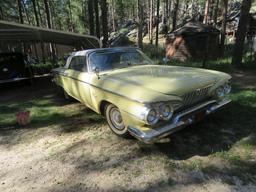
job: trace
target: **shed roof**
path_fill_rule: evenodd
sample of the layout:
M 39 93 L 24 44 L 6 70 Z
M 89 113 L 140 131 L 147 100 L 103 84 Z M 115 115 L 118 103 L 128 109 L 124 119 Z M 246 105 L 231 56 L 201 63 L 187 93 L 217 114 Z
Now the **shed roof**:
M 178 35 L 176 36 L 188 35 L 192 35 L 204 33 L 219 33 L 220 31 L 216 28 L 212 26 L 204 24 L 200 22 L 188 22 L 183 26 L 177 29 L 171 33 L 169 34 Z
M 93 36 L 87 35 L 83 35 L 75 33 L 67 32 L 56 30 L 32 26 L 10 22 L 0 20 L 0 41 L 3 42 L 40 42 L 53 43 L 72 46 L 77 47 L 83 47 L 84 49 L 89 48 L 98 48 L 100 47 L 100 43 L 99 39 Z

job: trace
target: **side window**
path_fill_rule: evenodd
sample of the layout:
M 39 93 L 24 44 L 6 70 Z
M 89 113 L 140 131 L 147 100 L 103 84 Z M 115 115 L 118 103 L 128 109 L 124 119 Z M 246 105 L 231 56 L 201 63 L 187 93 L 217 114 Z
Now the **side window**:
M 74 70 L 83 72 L 87 72 L 87 70 L 86 57 L 84 56 L 76 56 L 72 57 L 69 67 L 69 68 Z

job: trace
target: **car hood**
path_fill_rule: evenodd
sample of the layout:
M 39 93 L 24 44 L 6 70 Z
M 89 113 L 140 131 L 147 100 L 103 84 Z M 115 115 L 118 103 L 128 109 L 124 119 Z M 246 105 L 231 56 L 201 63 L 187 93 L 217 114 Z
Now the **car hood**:
M 144 93 L 144 98 L 139 98 L 146 100 L 153 95 L 158 98 L 166 96 L 174 96 L 178 97 L 190 91 L 207 86 L 214 84 L 218 81 L 223 78 L 230 78 L 230 76 L 224 73 L 209 70 L 205 70 L 196 68 L 184 67 L 156 65 L 151 65 L 145 66 L 139 66 L 126 68 L 113 71 L 102 74 L 100 81 L 104 88 L 109 90 L 115 92 L 131 97 L 136 97 L 136 95 L 143 95 Z M 166 97 L 161 99 L 166 101 Z

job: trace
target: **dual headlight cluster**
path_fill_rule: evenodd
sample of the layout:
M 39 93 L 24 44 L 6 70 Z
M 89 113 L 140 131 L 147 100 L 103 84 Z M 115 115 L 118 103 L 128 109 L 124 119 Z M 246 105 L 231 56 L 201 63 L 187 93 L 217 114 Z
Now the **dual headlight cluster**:
M 159 120 L 164 120 L 166 121 L 171 119 L 173 115 L 174 111 L 174 105 L 173 105 L 170 103 L 158 103 L 157 105 L 149 106 L 151 107 L 146 107 L 146 109 L 144 115 L 144 120 L 148 125 L 152 125 L 156 124 Z
M 221 98 L 225 96 L 225 95 L 230 93 L 231 91 L 231 87 L 230 83 L 225 83 L 225 84 L 218 87 L 215 91 L 215 95 L 217 98 Z
M 159 120 L 164 120 L 166 121 L 171 119 L 174 113 L 174 111 L 182 105 L 181 103 L 170 103 L 168 102 L 166 103 L 162 102 L 164 103 L 159 103 L 155 105 L 147 106 L 144 107 L 143 114 L 140 114 L 144 122 L 149 125 L 153 125 L 159 122 Z M 218 98 L 223 98 L 227 93 L 228 95 L 231 91 L 231 84 L 228 82 L 224 84 L 215 89 L 215 96 Z

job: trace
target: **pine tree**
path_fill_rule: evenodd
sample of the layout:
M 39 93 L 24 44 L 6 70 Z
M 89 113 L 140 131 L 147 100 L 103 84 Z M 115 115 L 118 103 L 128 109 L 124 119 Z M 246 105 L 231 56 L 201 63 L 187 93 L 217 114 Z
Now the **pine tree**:
M 101 12 L 102 29 L 103 37 L 103 42 L 102 40 L 103 47 L 107 47 L 108 43 L 108 17 L 107 10 L 108 12 L 107 1 L 105 0 L 100 0 Z
M 22 5 L 21 0 L 17 0 L 18 9 L 19 15 L 19 20 L 22 25 L 24 22 L 22 9 Z
M 94 35 L 95 34 L 94 25 L 94 13 L 93 4 L 93 0 L 88 0 L 88 11 L 89 25 L 90 35 Z
M 157 8 L 156 12 L 157 16 L 156 14 L 156 33 L 155 46 L 158 47 L 158 43 L 159 29 L 159 19 L 160 21 L 159 15 L 160 1 L 161 0 L 157 0 L 157 5 L 156 10 Z
M 223 57 L 224 53 L 225 40 L 226 34 L 226 29 L 227 17 L 228 1 L 229 0 L 222 0 L 222 22 L 221 37 L 221 44 L 220 42 L 221 48 L 221 54 Z
M 138 47 L 142 49 L 143 47 L 143 1 L 141 0 L 137 0 L 137 7 L 138 5 L 137 10 L 138 10 L 137 15 L 138 30 L 137 35 L 137 43 Z
M 243 57 L 244 43 L 247 30 L 247 25 L 249 21 L 249 12 L 251 7 L 252 1 L 253 0 L 243 0 L 241 10 L 241 14 L 239 22 L 236 36 L 236 40 L 234 49 L 233 53 L 232 64 L 237 67 L 241 67 L 242 57 Z

